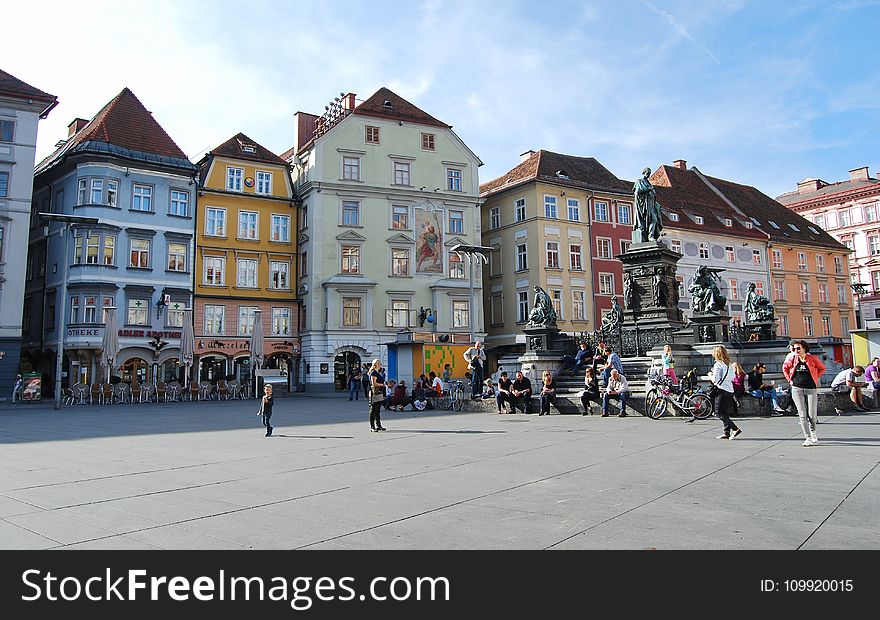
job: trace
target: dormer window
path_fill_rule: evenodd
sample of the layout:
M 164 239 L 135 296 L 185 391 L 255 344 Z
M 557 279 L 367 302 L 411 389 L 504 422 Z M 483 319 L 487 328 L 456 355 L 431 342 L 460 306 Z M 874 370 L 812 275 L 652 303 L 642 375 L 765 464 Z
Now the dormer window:
M 746 221 L 747 222 L 742 222 L 743 226 L 748 229 L 752 229 L 753 227 L 753 226 L 752 222 Z
M 556 174 L 557 178 L 565 180 L 569 180 L 569 178 L 568 174 L 566 170 L 560 170 L 556 172 Z
M 256 153 L 256 150 L 254 146 L 248 145 L 242 145 L 242 151 L 246 153 Z
M 732 227 L 733 223 L 731 218 L 724 218 L 723 220 L 724 226 L 728 227 Z
M 680 220 L 679 215 L 676 213 L 669 213 L 668 216 L 671 222 L 679 222 Z
M 394 108 L 393 107 L 392 103 L 388 100 L 384 100 L 383 104 L 383 108 L 388 109 Z
M 696 224 L 701 225 L 705 224 L 704 223 L 704 218 L 701 216 L 694 216 L 694 220 Z

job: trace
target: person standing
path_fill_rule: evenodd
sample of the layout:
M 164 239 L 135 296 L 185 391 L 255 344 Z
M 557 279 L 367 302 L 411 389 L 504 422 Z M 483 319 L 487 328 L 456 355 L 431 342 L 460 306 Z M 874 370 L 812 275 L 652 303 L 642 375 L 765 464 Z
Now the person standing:
M 362 388 L 365 395 L 365 399 L 370 403 L 371 388 L 369 372 L 370 372 L 370 368 L 366 364 L 362 364 L 360 369 L 361 383 Z
M 355 400 L 359 400 L 359 395 L 361 388 L 362 376 L 359 363 L 358 365 L 352 365 L 348 376 L 349 390 L 349 401 Z
M 515 414 L 517 402 L 519 401 L 523 414 L 527 414 L 531 402 L 532 394 L 532 388 L 531 381 L 527 378 L 521 370 L 516 372 L 516 378 L 513 383 L 511 392 L 512 398 L 511 405 Z
M 15 403 L 17 398 L 20 402 L 22 400 L 21 393 L 23 380 L 21 374 L 17 374 L 16 381 L 13 388 L 12 395 L 12 403 Z
M 380 411 L 386 397 L 385 382 L 385 377 L 381 367 L 381 361 L 375 358 L 372 362 L 369 374 L 371 385 L 370 418 L 371 431 L 375 432 L 387 430 L 381 424 L 380 415 Z
M 806 342 L 800 340 L 792 342 L 794 355 L 788 356 L 783 365 L 783 375 L 792 385 L 792 398 L 795 402 L 805 439 L 803 446 L 812 446 L 818 442 L 816 431 L 818 400 L 818 388 L 821 376 L 825 370 L 825 364 L 815 356 L 809 354 L 809 347 Z
M 550 415 L 550 406 L 556 403 L 556 384 L 554 379 L 550 370 L 544 370 L 542 378 L 542 387 L 540 397 L 540 411 L 539 416 Z
M 262 422 L 266 429 L 265 437 L 271 437 L 272 435 L 273 427 L 270 422 L 272 415 L 273 406 L 274 402 L 272 385 L 268 384 L 264 386 L 264 396 L 262 397 L 261 406 L 258 415 L 262 415 Z
M 483 369 L 486 359 L 486 355 L 482 348 L 482 341 L 476 341 L 473 347 L 468 348 L 464 353 L 463 356 L 472 372 L 471 382 L 472 392 L 471 399 L 479 399 L 481 395 L 483 380 Z
M 609 417 L 608 411 L 609 401 L 615 399 L 620 401 L 620 411 L 617 417 L 627 417 L 626 408 L 626 403 L 630 395 L 630 390 L 626 379 L 616 368 L 611 370 L 607 387 L 602 399 L 602 413 L 600 417 Z
M 715 363 L 709 373 L 710 379 L 715 389 L 714 404 L 716 414 L 723 423 L 723 433 L 715 438 L 731 440 L 738 436 L 742 431 L 730 418 L 735 406 L 733 380 L 734 371 L 731 366 L 728 352 L 724 346 L 719 345 L 713 348 L 712 356 Z
M 669 377 L 673 384 L 677 384 L 678 380 L 674 368 L 674 359 L 670 344 L 665 344 L 661 358 L 663 368 L 663 372 L 665 376 Z

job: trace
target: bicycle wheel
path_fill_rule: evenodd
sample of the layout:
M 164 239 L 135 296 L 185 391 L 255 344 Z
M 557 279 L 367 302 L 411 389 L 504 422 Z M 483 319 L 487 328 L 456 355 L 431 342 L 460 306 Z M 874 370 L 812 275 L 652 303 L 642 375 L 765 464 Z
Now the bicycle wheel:
M 652 388 L 646 392 L 645 398 L 644 409 L 646 413 L 649 410 L 650 406 L 659 395 L 659 390 L 656 388 Z
M 683 402 L 683 408 L 685 412 L 690 414 L 700 420 L 708 418 L 711 414 L 714 408 L 710 398 L 706 394 L 697 393 L 692 395 L 686 396 Z
M 452 398 L 449 392 L 447 391 L 441 397 L 437 399 L 437 405 L 440 409 L 445 411 L 450 409 L 453 403 Z
M 464 397 L 463 396 L 463 390 L 457 389 L 452 400 L 452 408 L 455 412 L 459 412 L 462 410 Z
M 667 412 L 668 404 L 667 400 L 661 396 L 657 396 L 645 410 L 647 417 L 655 420 L 660 418 Z

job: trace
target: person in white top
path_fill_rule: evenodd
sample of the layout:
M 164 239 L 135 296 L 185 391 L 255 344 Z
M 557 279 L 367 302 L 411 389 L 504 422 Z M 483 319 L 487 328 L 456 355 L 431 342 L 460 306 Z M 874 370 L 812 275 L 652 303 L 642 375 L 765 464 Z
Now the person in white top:
M 743 431 L 729 418 L 735 407 L 733 396 L 734 390 L 732 381 L 733 377 L 733 371 L 728 352 L 724 346 L 719 345 L 713 349 L 712 356 L 715 363 L 709 374 L 712 385 L 718 388 L 715 397 L 715 413 L 723 423 L 723 433 L 716 438 L 732 440 Z
M 482 341 L 476 341 L 474 346 L 469 348 L 464 352 L 463 357 L 467 361 L 472 373 L 471 380 L 472 394 L 471 399 L 477 399 L 481 397 L 482 386 L 484 379 L 484 367 L 486 360 L 486 353 L 482 350 Z
M 614 367 L 610 374 L 608 384 L 603 395 L 602 402 L 602 413 L 600 417 L 608 417 L 608 407 L 610 399 L 616 399 L 620 401 L 620 411 L 617 417 L 626 417 L 626 406 L 627 400 L 630 395 L 630 390 L 626 378 Z

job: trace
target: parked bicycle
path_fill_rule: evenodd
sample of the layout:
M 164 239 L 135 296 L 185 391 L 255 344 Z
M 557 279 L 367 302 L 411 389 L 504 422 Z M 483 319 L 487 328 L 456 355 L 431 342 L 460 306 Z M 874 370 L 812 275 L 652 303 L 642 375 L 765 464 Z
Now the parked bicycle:
M 690 416 L 694 419 L 707 419 L 714 411 L 714 406 L 711 399 L 697 384 L 696 375 L 696 369 L 692 369 L 682 379 L 681 384 L 675 385 L 667 376 L 649 377 L 651 387 L 646 394 L 645 409 L 645 415 L 652 419 L 658 419 L 669 412 L 670 407 L 678 413 Z
M 437 403 L 438 407 L 442 410 L 451 410 L 458 412 L 462 410 L 464 399 L 464 382 L 459 380 L 451 381 L 449 389 L 443 391 L 442 395 L 438 398 Z

